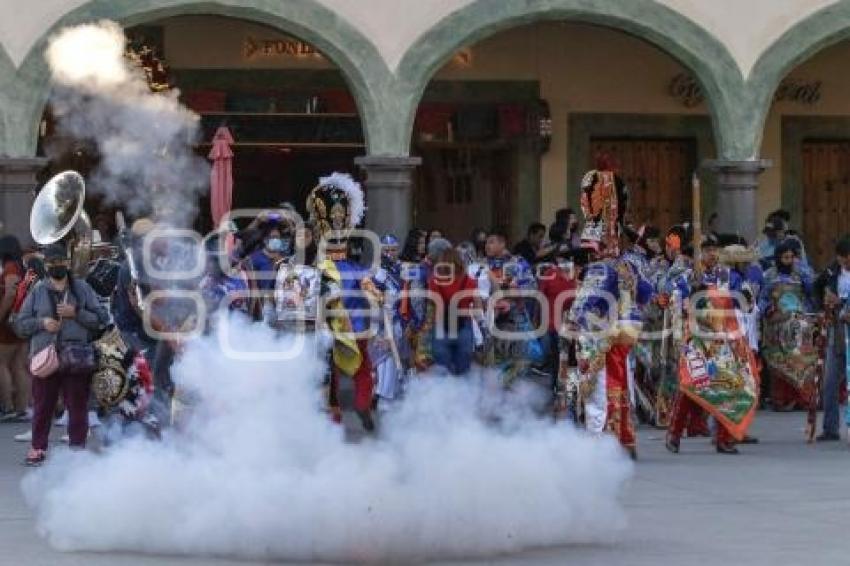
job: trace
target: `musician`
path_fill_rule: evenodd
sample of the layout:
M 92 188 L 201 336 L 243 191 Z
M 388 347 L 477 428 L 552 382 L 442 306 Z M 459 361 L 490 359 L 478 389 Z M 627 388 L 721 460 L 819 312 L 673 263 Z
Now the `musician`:
M 827 340 L 825 366 L 826 377 L 823 387 L 823 398 L 824 414 L 822 428 L 822 434 L 817 437 L 817 442 L 840 441 L 840 420 L 839 413 L 841 384 L 848 379 L 847 370 L 847 326 L 850 321 L 850 310 L 848 310 L 848 299 L 850 299 L 850 236 L 844 236 L 835 246 L 836 259 L 817 279 L 814 286 L 814 295 L 827 320 Z
M 30 358 L 48 347 L 55 347 L 60 359 L 65 359 L 64 352 L 71 347 L 90 346 L 94 338 L 108 324 L 108 313 L 100 304 L 93 290 L 84 280 L 72 277 L 70 270 L 70 260 L 63 244 L 55 243 L 46 247 L 44 255 L 48 278 L 37 283 L 26 298 L 14 325 L 15 332 L 21 337 L 29 340 Z M 88 432 L 88 403 L 92 369 L 87 367 L 76 358 L 64 361 L 52 375 L 32 380 L 32 394 L 34 406 L 32 444 L 26 459 L 27 465 L 39 465 L 46 459 L 49 432 L 60 389 L 63 393 L 65 405 L 69 414 L 69 441 L 72 448 L 85 448 Z
M 142 352 L 151 362 L 156 348 L 156 339 L 148 334 L 144 326 L 142 316 L 142 305 L 139 304 L 136 286 L 141 286 L 143 296 L 150 291 L 149 283 L 142 273 L 144 262 L 141 262 L 144 238 L 150 233 L 154 226 L 150 220 L 143 218 L 135 221 L 131 227 L 127 253 L 132 253 L 136 259 L 135 263 L 140 272 L 138 281 L 133 281 L 127 256 L 122 261 L 119 269 L 117 283 L 112 295 L 111 306 L 113 320 L 121 333 L 124 340 L 134 351 Z

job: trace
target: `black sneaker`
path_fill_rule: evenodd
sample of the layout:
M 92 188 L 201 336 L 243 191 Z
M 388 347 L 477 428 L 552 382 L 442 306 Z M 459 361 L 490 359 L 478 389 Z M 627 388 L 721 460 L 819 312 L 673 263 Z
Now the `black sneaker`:
M 840 436 L 838 433 L 830 432 L 824 432 L 815 438 L 817 442 L 825 442 L 840 441 Z
M 665 439 L 665 446 L 668 451 L 674 454 L 678 454 L 680 451 L 680 440 L 671 436 L 672 435 L 668 434 Z
M 733 444 L 727 443 L 718 443 L 716 447 L 717 453 L 729 455 L 735 455 L 740 454 L 738 450 Z

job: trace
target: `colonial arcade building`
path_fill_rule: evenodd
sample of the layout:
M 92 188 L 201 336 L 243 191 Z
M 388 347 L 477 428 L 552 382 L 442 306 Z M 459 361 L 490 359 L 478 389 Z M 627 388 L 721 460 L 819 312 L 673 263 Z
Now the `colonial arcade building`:
M 0 15 L 0 206 L 4 230 L 27 237 L 26 216 L 34 188 L 52 172 L 71 167 L 86 172 L 98 159 L 72 140 L 63 140 L 53 127 L 48 103 L 51 87 L 43 54 L 48 37 L 63 26 L 103 19 L 119 21 L 132 40 L 163 63 L 169 84 L 179 89 L 184 103 L 199 114 L 204 135 L 196 150 L 204 156 L 216 128 L 225 124 L 234 134 L 234 207 L 263 207 L 286 201 L 300 203 L 316 177 L 333 170 L 351 171 L 364 178 L 369 200 L 367 224 L 379 231 L 406 232 L 411 225 L 437 228 L 455 239 L 466 237 L 472 226 L 506 225 L 518 237 L 530 221 L 551 222 L 555 209 L 577 205 L 580 179 L 599 152 L 612 155 L 633 194 L 633 220 L 665 226 L 690 217 L 690 176 L 699 169 L 704 185 L 703 214 L 718 213 L 719 229 L 754 238 L 766 213 L 781 207 L 791 212 L 793 226 L 805 235 L 813 261 L 821 266 L 829 257 L 833 239 L 850 228 L 850 82 L 844 67 L 850 52 L 850 0 L 717 0 L 710 2 L 676 0 L 289 0 L 285 2 L 160 0 L 51 0 L 23 10 L 5 2 Z

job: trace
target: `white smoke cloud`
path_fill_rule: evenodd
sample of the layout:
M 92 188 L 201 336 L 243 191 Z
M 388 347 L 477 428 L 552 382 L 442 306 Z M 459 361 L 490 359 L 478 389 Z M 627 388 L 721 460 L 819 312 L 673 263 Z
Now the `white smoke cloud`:
M 324 368 L 315 350 L 287 363 L 235 362 L 225 357 L 216 339 L 205 339 L 192 344 L 174 370 L 179 383 L 199 393 L 187 430 L 170 434 L 161 443 L 131 439 L 102 453 L 54 453 L 46 465 L 23 479 L 26 500 L 36 511 L 38 530 L 58 550 L 128 551 L 304 560 L 377 561 L 489 555 L 544 545 L 607 540 L 625 522 L 618 495 L 632 468 L 612 438 L 589 438 L 566 424 L 537 420 L 509 402 L 490 404 L 495 392 L 475 379 L 426 378 L 414 384 L 397 411 L 383 418 L 379 437 L 346 442 L 344 430 L 322 413 L 319 384 Z M 236 322 L 230 337 L 242 348 L 279 350 L 283 345 L 267 329 Z M 482 406 L 498 406 L 502 424 L 480 415 Z
M 109 20 L 63 29 L 48 42 L 46 57 L 55 86 L 50 101 L 60 132 L 75 139 L 94 142 L 101 158 L 99 165 L 87 182 L 92 191 L 104 195 L 108 203 L 120 205 L 133 214 L 155 214 L 160 218 L 179 226 L 189 226 L 197 210 L 198 197 L 209 187 L 209 164 L 194 153 L 192 146 L 199 134 L 198 117 L 179 103 L 177 91 L 155 94 L 150 91 L 142 71 L 132 66 L 124 57 L 126 40 L 120 25 Z M 55 157 L 56 148 L 47 148 L 48 156 Z

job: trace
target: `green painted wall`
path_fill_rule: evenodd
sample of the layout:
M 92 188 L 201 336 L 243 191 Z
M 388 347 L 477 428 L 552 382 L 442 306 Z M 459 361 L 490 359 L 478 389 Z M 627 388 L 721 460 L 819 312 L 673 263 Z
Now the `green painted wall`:
M 5 53 L 0 53 L 0 153 L 16 156 L 34 155 L 37 128 L 49 89 L 48 73 L 42 55 L 47 37 L 63 26 L 105 18 L 113 19 L 129 26 L 175 15 L 208 14 L 244 19 L 268 25 L 314 44 L 339 66 L 359 105 L 370 153 L 378 155 L 405 155 L 409 152 L 414 112 L 435 72 L 457 49 L 508 28 L 543 20 L 572 20 L 617 29 L 646 40 L 673 56 L 694 73 L 707 95 L 718 158 L 742 160 L 757 158 L 772 92 L 788 71 L 818 50 L 850 37 L 850 0 L 842 0 L 815 13 L 785 32 L 758 60 L 746 81 L 729 53 L 715 37 L 687 17 L 653 0 L 529 0 L 515 1 L 477 0 L 443 18 L 411 45 L 394 73 L 389 69 L 372 42 L 342 18 L 316 0 L 231 0 L 224 2 L 189 0 L 92 0 L 59 18 L 30 51 L 19 69 L 15 70 Z
M 394 97 L 385 95 L 393 92 L 394 78 L 373 44 L 347 22 L 315 0 L 288 0 L 284 3 L 261 0 L 233 0 L 226 3 L 189 0 L 92 0 L 61 17 L 41 38 L 31 50 L 10 82 L 5 85 L 4 98 L 9 104 L 5 111 L 8 128 L 4 152 L 10 155 L 34 155 L 36 146 L 37 129 L 50 88 L 49 73 L 43 54 L 48 37 L 62 27 L 106 18 L 130 26 L 172 16 L 192 14 L 206 14 L 238 18 L 264 24 L 313 44 L 339 66 L 356 100 L 365 124 L 367 143 L 372 153 L 392 154 L 397 148 L 390 143 L 396 133 L 391 120 L 384 119 L 397 113 Z

